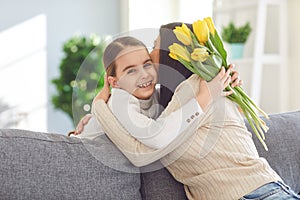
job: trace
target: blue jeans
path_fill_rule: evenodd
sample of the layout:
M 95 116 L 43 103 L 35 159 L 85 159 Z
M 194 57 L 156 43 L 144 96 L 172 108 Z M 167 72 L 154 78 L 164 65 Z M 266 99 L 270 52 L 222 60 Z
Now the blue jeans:
M 300 200 L 300 198 L 294 191 L 290 189 L 290 187 L 281 182 L 277 181 L 278 182 L 273 182 L 266 184 L 262 186 L 250 193 L 239 199 L 241 200 L 287 200 Z

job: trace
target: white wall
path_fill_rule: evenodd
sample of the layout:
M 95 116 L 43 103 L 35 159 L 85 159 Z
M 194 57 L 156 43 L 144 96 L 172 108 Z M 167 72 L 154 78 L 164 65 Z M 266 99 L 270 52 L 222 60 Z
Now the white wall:
M 30 127 L 31 130 L 54 132 L 65 134 L 70 130 L 74 128 L 73 122 L 63 113 L 52 108 L 51 97 L 54 92 L 55 94 L 55 89 L 50 82 L 59 75 L 59 64 L 62 57 L 62 44 L 66 41 L 76 32 L 82 33 L 88 35 L 91 33 L 96 33 L 100 35 L 112 35 L 120 32 L 120 17 L 119 13 L 120 9 L 120 0 L 61 0 L 53 0 L 49 1 L 43 0 L 28 0 L 24 1 L 14 0 L 0 0 L 0 33 L 39 15 L 44 15 L 46 20 L 46 45 L 45 49 L 46 61 L 46 65 L 45 74 L 35 74 L 36 77 L 45 76 L 47 80 L 37 80 L 36 84 L 44 85 L 46 93 L 45 117 L 40 117 L 36 122 L 36 128 Z M 8 87 L 13 84 L 17 85 L 19 89 L 27 91 L 27 96 L 22 97 L 27 99 L 34 98 L 39 98 L 39 96 L 33 96 L 34 88 L 24 88 L 20 82 L 12 82 L 5 86 Z M 43 123 L 43 119 L 47 119 L 47 123 L 45 129 L 41 128 L 37 128 L 39 124 Z M 24 64 L 24 68 L 29 67 Z M 0 82 L 2 85 L 7 83 Z M 14 45 L 12 40 L 12 45 Z
M 212 4 L 213 0 L 154 0 L 150 1 L 144 0 L 122 0 L 122 3 L 124 3 L 124 7 L 128 7 L 130 12 L 124 12 L 124 16 L 128 15 L 128 21 L 123 21 L 126 25 L 123 30 L 132 30 L 144 28 L 154 28 L 158 29 L 161 25 L 166 24 L 172 22 L 180 22 L 191 23 L 198 19 L 201 19 L 208 16 L 212 16 Z M 145 12 L 145 8 L 147 8 L 147 12 Z
M 300 15 L 299 11 L 300 5 L 300 1 L 298 0 L 288 0 L 288 32 L 289 40 L 288 38 L 289 49 L 288 53 L 289 67 L 289 75 L 288 73 L 289 79 L 289 110 L 300 110 L 300 77 L 299 79 L 300 71 L 300 66 L 299 62 L 300 54 Z

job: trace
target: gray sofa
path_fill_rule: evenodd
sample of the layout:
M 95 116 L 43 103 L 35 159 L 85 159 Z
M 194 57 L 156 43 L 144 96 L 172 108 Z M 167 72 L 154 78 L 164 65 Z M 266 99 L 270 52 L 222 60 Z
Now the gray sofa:
M 105 135 L 95 141 L 89 141 L 73 138 L 58 134 L 51 134 L 34 132 L 22 130 L 4 129 L 0 130 L 0 200 L 23 199 L 76 199 L 127 200 L 139 199 L 154 200 L 159 200 L 163 199 L 178 200 L 186 199 L 185 193 L 181 184 L 175 181 L 165 168 L 150 172 L 145 172 L 137 173 L 140 171 L 146 171 L 134 167 L 128 161 L 114 146 Z M 270 128 L 266 136 L 269 152 L 265 151 L 260 143 L 253 137 L 261 156 L 266 158 L 270 164 L 297 193 L 300 191 L 300 111 L 270 115 L 271 119 L 266 121 Z

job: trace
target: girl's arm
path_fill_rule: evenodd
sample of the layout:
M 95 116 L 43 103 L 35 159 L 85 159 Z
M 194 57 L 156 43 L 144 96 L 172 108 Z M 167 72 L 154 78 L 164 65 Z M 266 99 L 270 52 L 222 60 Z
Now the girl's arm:
M 184 84 L 183 93 L 180 98 L 185 97 L 183 101 L 180 102 L 180 106 L 178 106 L 167 115 L 163 115 L 155 119 L 151 118 L 140 112 L 139 100 L 124 90 L 120 89 L 114 89 L 109 104 L 113 113 L 120 122 L 131 135 L 144 144 L 153 148 L 163 148 L 172 142 L 178 135 L 180 133 L 191 127 L 191 124 L 196 123 L 200 126 L 200 121 L 204 114 L 202 110 L 206 108 L 213 99 L 223 97 L 221 96 L 226 95 L 223 91 L 230 81 L 230 75 L 231 69 L 226 72 L 224 67 L 220 72 L 213 80 L 208 83 L 198 77 L 199 81 L 194 83 L 196 85 Z
M 95 117 L 95 116 L 90 115 L 90 120 L 89 118 L 88 122 L 84 128 L 84 130 L 82 130 L 81 134 L 77 134 L 71 135 L 74 137 L 75 137 L 93 140 L 94 139 L 99 136 L 105 134 L 103 130 L 101 125 L 100 125 Z
M 187 129 L 192 123 L 199 123 L 199 119 L 203 114 L 202 110 L 195 98 L 193 98 L 193 91 L 191 91 L 191 94 L 185 94 L 191 98 L 177 109 L 164 116 L 160 116 L 156 119 L 151 118 L 140 112 L 140 107 L 139 100 L 131 95 L 127 92 L 121 89 L 113 89 L 111 98 L 109 104 L 112 112 L 129 133 L 138 140 L 144 144 L 152 148 L 163 148 L 173 141 L 178 135 L 180 133 Z M 157 107 L 159 105 L 151 105 Z

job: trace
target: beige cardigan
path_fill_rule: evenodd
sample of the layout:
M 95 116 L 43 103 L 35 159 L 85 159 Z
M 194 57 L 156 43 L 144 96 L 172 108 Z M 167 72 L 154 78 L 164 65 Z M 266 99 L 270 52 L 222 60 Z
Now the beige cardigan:
M 104 101 L 99 101 L 94 104 L 92 110 L 108 136 L 132 163 L 137 166 L 143 166 L 153 162 L 159 159 L 176 179 L 184 184 L 188 199 L 237 199 L 247 194 L 266 183 L 282 179 L 270 168 L 266 160 L 259 157 L 251 137 L 244 124 L 243 119 L 234 103 L 224 97 L 212 103 L 206 111 L 199 124 L 196 133 L 188 129 L 177 137 L 173 142 L 163 149 L 152 149 L 142 144 L 134 138 L 119 124 L 117 119 L 111 113 Z M 184 104 L 197 93 L 200 79 L 197 75 L 193 75 L 187 80 L 183 82 L 178 86 L 172 99 L 168 106 L 161 115 L 167 115 Z

